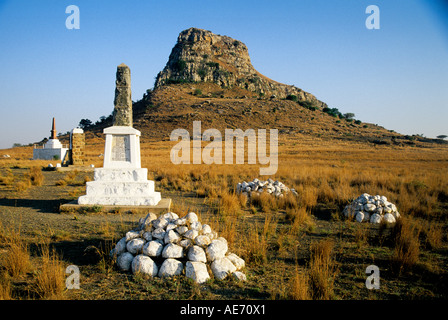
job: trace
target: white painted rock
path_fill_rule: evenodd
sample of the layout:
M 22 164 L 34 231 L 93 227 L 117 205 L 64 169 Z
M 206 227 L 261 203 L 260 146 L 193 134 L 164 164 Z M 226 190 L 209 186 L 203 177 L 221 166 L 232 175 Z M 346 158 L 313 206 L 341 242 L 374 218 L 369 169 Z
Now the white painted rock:
M 172 212 L 167 212 L 169 213 L 165 213 L 162 217 L 170 222 L 173 222 L 180 218 L 179 217 L 176 213 Z
M 196 221 L 190 224 L 190 228 L 191 230 L 195 230 L 199 232 L 202 230 L 202 224 L 198 221 Z
M 364 205 L 364 210 L 368 212 L 374 212 L 376 210 L 376 206 L 375 205 L 371 203 L 368 203 Z
M 184 248 L 185 249 L 186 249 L 192 246 L 193 244 L 193 242 L 189 239 L 185 239 L 181 240 L 178 244 Z
M 370 223 L 374 223 L 377 224 L 381 223 L 382 218 L 381 215 L 380 215 L 376 213 L 372 215 L 371 215 L 370 219 Z
M 175 221 L 175 224 L 179 226 L 182 226 L 187 224 L 187 218 L 185 217 L 181 218 L 180 218 Z
M 371 216 L 368 212 L 364 212 L 364 221 L 369 222 L 370 222 L 370 218 Z
M 179 275 L 181 274 L 183 269 L 183 265 L 182 262 L 172 258 L 167 258 L 162 264 L 159 270 L 158 275 L 160 277 L 167 277 Z
M 207 224 L 203 224 L 202 227 L 202 233 L 204 234 L 208 234 L 212 232 L 212 231 L 211 227 Z
M 388 213 L 384 215 L 383 218 L 386 223 L 390 223 L 391 224 L 396 222 L 396 220 L 392 213 Z
M 198 236 L 198 231 L 194 230 L 190 230 L 186 231 L 183 235 L 184 237 L 188 239 L 193 240 Z
M 141 232 L 137 231 L 132 230 L 132 231 L 127 232 L 125 236 L 126 240 L 126 241 L 130 241 L 131 240 L 139 237 Z
M 228 258 L 236 268 L 238 270 L 240 270 L 245 267 L 245 263 L 244 259 L 240 258 L 240 257 L 233 253 L 228 253 L 226 256 L 226 258 Z
M 186 264 L 186 277 L 191 279 L 197 283 L 205 283 L 209 278 L 210 280 L 210 276 L 208 272 L 206 264 L 202 262 L 197 262 L 187 261 Z
M 206 235 L 199 235 L 194 239 L 194 243 L 199 246 L 202 247 L 207 247 L 211 242 L 210 238 Z
M 392 214 L 396 220 L 400 218 L 400 214 L 397 210 L 396 212 L 393 212 Z
M 126 248 L 126 239 L 124 236 L 123 238 L 119 240 L 115 246 L 114 254 L 118 256 L 124 252 L 125 252 Z
M 181 238 L 177 232 L 173 230 L 171 230 L 165 233 L 164 241 L 166 243 L 164 244 L 175 243 L 179 242 Z
M 146 274 L 152 276 L 152 277 L 157 276 L 158 272 L 158 270 L 157 266 L 153 260 L 149 257 L 145 255 L 137 255 L 133 260 L 131 266 L 132 271 L 134 274 L 137 273 L 141 273 Z
M 356 215 L 355 220 L 356 218 L 356 221 L 361 223 L 364 219 L 364 213 L 362 212 L 358 212 Z
M 246 276 L 243 272 L 237 271 L 236 271 L 232 273 L 233 278 L 239 281 L 245 281 L 247 280 Z
M 356 212 L 354 208 L 350 206 L 346 206 L 344 210 L 343 209 L 343 213 L 345 217 L 349 217 L 350 218 L 355 216 Z
M 183 225 L 179 226 L 175 229 L 180 235 L 182 235 L 189 230 L 187 226 Z
M 131 265 L 134 258 L 134 257 L 131 253 L 127 252 L 124 252 L 117 257 L 117 265 L 120 270 L 124 271 L 128 271 L 131 269 Z
M 129 253 L 135 254 L 140 253 L 142 250 L 143 245 L 145 244 L 145 240 L 141 238 L 136 238 L 127 242 L 126 248 Z
M 160 239 L 163 240 L 165 236 L 165 232 L 166 233 L 164 229 L 162 228 L 158 228 L 153 231 L 152 232 L 152 237 L 156 239 Z
M 190 224 L 194 222 L 198 221 L 198 217 L 195 212 L 190 212 L 186 215 L 185 219 L 186 217 L 186 219 Z
M 146 243 L 143 247 L 143 254 L 144 254 L 150 257 L 156 257 L 161 255 L 163 250 L 163 244 L 158 241 L 153 240 L 155 241 L 150 241 Z
M 177 228 L 177 225 L 173 223 L 169 223 L 165 228 L 166 233 L 167 232 L 171 230 L 173 230 Z
M 210 245 L 206 248 L 206 254 L 209 261 L 213 261 L 220 258 L 224 258 L 226 253 L 228 249 L 227 242 L 222 240 L 221 236 L 220 238 L 213 240 Z
M 149 241 L 153 240 L 152 239 L 152 233 L 151 231 L 147 231 L 145 232 L 144 232 L 142 236 L 144 240 Z
M 165 258 L 182 258 L 183 256 L 183 247 L 175 244 L 170 243 L 165 246 L 162 252 L 162 257 Z
M 159 219 L 153 221 L 153 225 L 156 229 L 160 228 L 164 229 L 168 224 L 169 223 L 168 220 L 162 217 L 157 218 Z
M 187 254 L 188 260 L 196 262 L 202 262 L 206 263 L 207 262 L 206 255 L 204 249 L 199 246 L 195 246 L 197 245 L 190 247 Z
M 211 265 L 211 269 L 216 279 L 222 280 L 225 278 L 231 273 L 236 271 L 236 268 L 231 262 L 228 258 L 224 257 L 223 258 L 219 258 L 214 260 Z
M 151 223 L 151 222 L 157 219 L 157 215 L 155 213 L 149 212 L 144 218 L 140 219 L 139 223 L 139 227 L 140 229 L 144 229 L 152 224 Z

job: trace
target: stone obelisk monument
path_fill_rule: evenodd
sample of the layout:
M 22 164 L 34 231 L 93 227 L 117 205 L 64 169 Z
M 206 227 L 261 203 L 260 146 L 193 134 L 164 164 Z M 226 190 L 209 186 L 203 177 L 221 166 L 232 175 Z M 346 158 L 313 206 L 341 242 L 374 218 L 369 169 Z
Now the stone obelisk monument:
M 105 139 L 105 147 L 103 168 L 97 168 L 94 172 L 94 181 L 87 182 L 86 195 L 79 197 L 78 204 L 85 205 L 104 205 L 145 206 L 153 206 L 158 204 L 161 199 L 161 193 L 154 191 L 154 181 L 147 180 L 147 168 L 141 168 L 140 147 L 140 132 L 132 127 L 133 122 L 132 117 L 131 80 L 129 67 L 124 64 L 117 66 L 116 83 L 113 117 L 113 126 L 104 129 Z

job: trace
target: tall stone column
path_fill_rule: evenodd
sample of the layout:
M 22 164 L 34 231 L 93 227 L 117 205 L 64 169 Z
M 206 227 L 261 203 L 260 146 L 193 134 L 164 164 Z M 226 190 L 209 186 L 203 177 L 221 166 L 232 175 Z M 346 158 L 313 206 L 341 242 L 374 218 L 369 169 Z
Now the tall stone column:
M 132 127 L 133 123 L 132 105 L 131 90 L 131 79 L 130 70 L 128 66 L 123 63 L 117 67 L 116 78 L 116 84 L 114 104 L 113 121 L 113 126 L 128 126 Z
M 72 137 L 71 146 L 71 164 L 74 165 L 82 165 L 84 164 L 84 160 L 85 138 L 84 132 L 81 128 L 76 128 L 72 130 L 71 139 Z

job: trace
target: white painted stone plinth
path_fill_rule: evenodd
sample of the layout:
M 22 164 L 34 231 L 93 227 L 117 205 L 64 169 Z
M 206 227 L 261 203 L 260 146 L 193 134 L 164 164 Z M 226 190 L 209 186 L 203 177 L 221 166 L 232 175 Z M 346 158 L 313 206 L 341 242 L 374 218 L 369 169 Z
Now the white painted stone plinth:
M 158 204 L 161 199 L 161 192 L 155 192 L 154 185 L 154 181 L 147 180 L 147 168 L 141 168 L 140 151 L 140 131 L 128 126 L 113 126 L 103 130 L 106 136 L 103 168 L 97 168 L 94 172 L 94 181 L 87 182 L 86 187 L 86 195 L 82 196 L 78 198 L 78 204 L 85 205 L 110 205 L 153 206 Z
M 50 139 L 44 144 L 43 148 L 37 148 L 33 149 L 33 159 L 36 160 L 38 159 L 43 160 L 63 160 L 68 150 L 68 148 L 64 148 L 60 141 L 57 139 Z

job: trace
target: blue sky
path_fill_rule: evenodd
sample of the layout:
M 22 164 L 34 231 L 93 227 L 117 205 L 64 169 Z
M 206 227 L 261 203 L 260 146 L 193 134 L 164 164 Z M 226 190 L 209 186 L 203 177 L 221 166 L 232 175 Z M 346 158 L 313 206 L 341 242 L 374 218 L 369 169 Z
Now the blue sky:
M 277 82 L 296 85 L 343 112 L 352 112 L 362 121 L 375 123 L 404 134 L 423 134 L 430 137 L 448 133 L 448 6 L 446 1 L 394 0 L 334 0 L 330 1 L 314 0 L 269 1 L 263 0 L 191 1 L 77 1 L 0 1 L 0 59 L 1 63 L 0 92 L 0 148 L 9 148 L 14 143 L 28 144 L 49 136 L 52 116 L 56 117 L 57 132 L 66 132 L 77 126 L 80 119 L 87 118 L 93 121 L 112 112 L 116 66 L 123 62 L 131 68 L 133 101 L 139 100 L 147 88 L 152 88 L 156 74 L 163 69 L 180 32 L 190 27 L 202 28 L 243 41 L 248 46 L 253 66 L 259 71 Z M 380 30 L 369 30 L 365 27 L 366 7 L 373 4 L 380 8 Z M 65 8 L 70 5 L 78 5 L 80 12 L 80 30 L 67 30 Z

